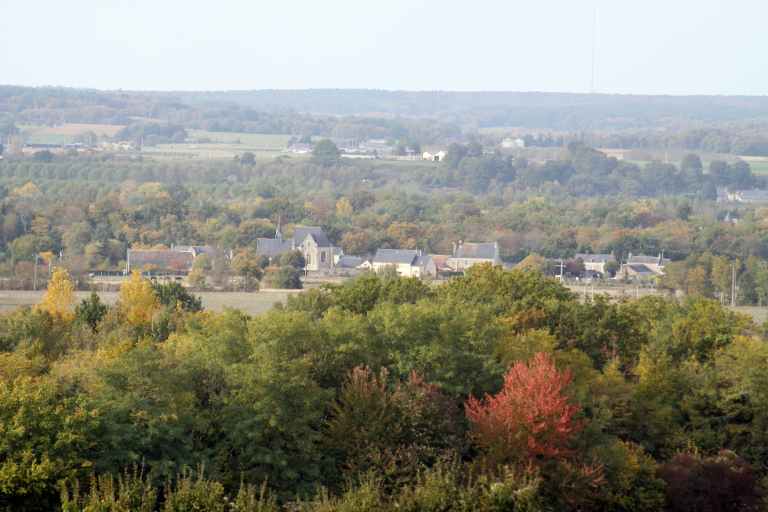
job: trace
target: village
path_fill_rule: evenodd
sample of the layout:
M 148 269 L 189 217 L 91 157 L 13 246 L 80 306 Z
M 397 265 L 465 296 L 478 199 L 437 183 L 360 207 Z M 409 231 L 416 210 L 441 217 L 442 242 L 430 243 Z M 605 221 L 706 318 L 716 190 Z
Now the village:
M 433 254 L 420 249 L 380 248 L 370 255 L 350 255 L 332 243 L 321 226 L 294 226 L 290 236 L 285 236 L 279 223 L 272 238 L 260 237 L 255 240 L 255 248 L 249 255 L 256 260 L 252 263 L 265 271 L 289 266 L 294 268 L 299 278 L 290 284 L 273 286 L 277 288 L 301 288 L 303 283 L 337 282 L 368 272 L 395 274 L 399 276 L 439 282 L 461 275 L 476 264 L 489 264 L 506 268 L 535 269 L 566 282 L 620 282 L 653 287 L 658 277 L 664 276 L 664 268 L 671 261 L 662 255 L 629 254 L 625 261 L 619 261 L 614 254 L 576 253 L 571 259 L 547 259 L 533 255 L 515 264 L 502 261 L 498 241 L 470 242 L 459 240 L 453 243 L 451 254 Z M 230 279 L 230 287 L 217 285 L 208 272 L 213 273 L 214 261 L 222 260 L 231 266 L 238 256 L 234 252 L 207 245 L 172 245 L 171 247 L 133 248 L 127 250 L 124 269 L 108 271 L 93 271 L 89 273 L 91 287 L 101 284 L 118 285 L 132 273 L 137 272 L 154 281 L 166 282 L 174 281 L 188 287 L 212 290 L 247 290 L 244 273 L 234 272 Z

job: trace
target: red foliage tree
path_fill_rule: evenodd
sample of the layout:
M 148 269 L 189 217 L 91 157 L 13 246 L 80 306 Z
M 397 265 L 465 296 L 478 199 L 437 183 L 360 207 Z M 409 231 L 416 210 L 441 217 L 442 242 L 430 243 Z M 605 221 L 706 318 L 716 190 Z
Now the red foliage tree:
M 569 447 L 570 441 L 584 426 L 573 418 L 581 408 L 569 402 L 566 391 L 572 380 L 570 371 L 559 372 L 548 353 L 538 353 L 528 363 L 518 362 L 507 371 L 502 390 L 496 395 L 487 395 L 482 401 L 471 396 L 465 405 L 466 414 L 471 424 L 475 442 L 498 462 L 535 462 L 567 456 L 570 452 Z

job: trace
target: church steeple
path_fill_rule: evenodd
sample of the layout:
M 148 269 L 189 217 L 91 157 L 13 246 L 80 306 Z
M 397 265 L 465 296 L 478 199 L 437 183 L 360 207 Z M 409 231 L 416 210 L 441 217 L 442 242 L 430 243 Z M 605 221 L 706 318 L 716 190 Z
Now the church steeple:
M 278 218 L 276 230 L 275 235 L 275 239 L 282 241 L 283 239 L 281 229 L 281 219 L 279 215 Z

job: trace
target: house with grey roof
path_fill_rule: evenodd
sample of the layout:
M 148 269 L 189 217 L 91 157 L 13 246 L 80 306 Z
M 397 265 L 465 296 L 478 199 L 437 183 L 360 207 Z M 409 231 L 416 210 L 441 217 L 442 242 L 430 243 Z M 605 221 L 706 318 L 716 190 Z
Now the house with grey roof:
M 128 249 L 126 257 L 126 273 L 130 273 L 134 271 L 138 271 L 142 273 L 154 275 L 171 275 L 186 276 L 191 270 L 194 262 L 195 256 L 192 252 L 184 251 L 178 251 L 166 249 Z
M 423 254 L 420 250 L 400 249 L 378 249 L 372 261 L 372 267 L 374 271 L 379 272 L 389 269 L 394 269 L 398 275 L 405 277 L 415 277 L 436 276 L 435 265 L 430 256 Z
M 447 265 L 456 272 L 462 272 L 471 267 L 477 264 L 484 263 L 489 263 L 493 265 L 501 265 L 502 263 L 498 246 L 498 242 L 490 242 L 476 243 L 460 241 L 454 245 L 452 256 L 448 258 Z
M 367 260 L 359 256 L 345 255 L 339 255 L 336 259 L 335 265 L 337 269 L 350 270 L 367 270 L 371 269 L 371 263 Z
M 658 275 L 664 275 L 664 268 L 671 260 L 663 257 L 663 253 L 659 253 L 658 256 L 641 255 L 634 255 L 629 253 L 627 261 L 627 265 L 643 265 L 645 266 Z
M 633 264 L 624 264 L 617 275 L 626 280 L 640 282 L 649 282 L 654 280 L 660 275 L 647 265 L 638 263 Z

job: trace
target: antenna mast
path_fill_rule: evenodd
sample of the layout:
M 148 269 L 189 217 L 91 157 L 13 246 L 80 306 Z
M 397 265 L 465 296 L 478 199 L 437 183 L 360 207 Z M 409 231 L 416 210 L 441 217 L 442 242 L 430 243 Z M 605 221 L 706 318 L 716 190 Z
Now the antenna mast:
M 595 6 L 593 18 L 592 35 L 591 76 L 590 93 L 596 93 L 597 73 L 597 38 L 598 16 L 598 8 Z

